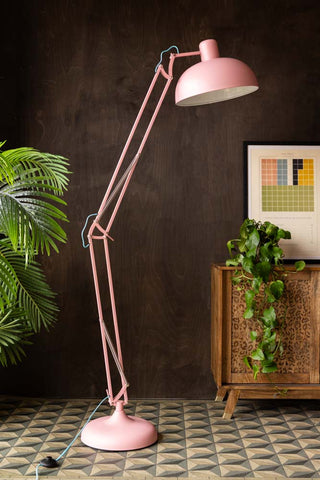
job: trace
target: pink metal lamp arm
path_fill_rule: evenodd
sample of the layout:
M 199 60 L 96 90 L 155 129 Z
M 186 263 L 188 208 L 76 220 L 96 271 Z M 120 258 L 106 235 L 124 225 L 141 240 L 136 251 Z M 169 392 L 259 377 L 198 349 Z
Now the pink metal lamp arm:
M 159 65 L 153 78 L 139 111 L 117 164 L 101 204 L 97 215 L 91 226 L 88 236 L 91 235 L 95 227 L 98 227 L 100 219 L 113 199 L 118 190 L 118 188 L 127 177 L 132 173 L 141 154 L 164 99 L 173 78 L 173 65 L 175 58 L 200 55 L 200 51 L 194 51 L 196 52 L 176 53 L 171 53 L 168 69 L 168 74 L 164 69 L 162 65 Z M 151 94 L 158 79 L 160 72 L 167 80 L 157 105 L 145 133 L 140 145 L 134 158 L 118 184 L 115 188 L 113 192 L 111 192 L 116 179 L 134 135 L 134 134 L 142 116 Z M 106 234 L 110 229 L 114 219 L 113 217 L 105 230 Z M 120 205 L 122 197 L 119 204 Z
M 201 55 L 199 51 L 195 52 L 179 53 L 171 53 L 167 73 L 161 64 L 158 66 L 129 135 L 100 206 L 97 214 L 90 227 L 88 235 L 89 246 L 97 305 L 101 334 L 107 382 L 107 392 L 109 396 L 109 403 L 114 406 L 123 395 L 124 403 L 128 402 L 127 390 L 128 384 L 123 368 L 123 364 L 115 298 L 112 275 L 108 241 L 112 239 L 109 234 L 114 221 L 134 171 L 159 111 L 173 78 L 172 74 L 175 58 L 197 55 Z M 164 87 L 136 154 L 128 167 L 114 188 L 114 185 L 138 125 L 160 74 L 167 80 Z M 94 245 L 96 240 L 103 241 L 110 297 L 116 344 L 116 349 L 114 346 L 106 326 L 104 319 L 98 274 L 96 264 Z M 122 385 L 120 390 L 114 397 L 113 392 L 108 353 L 108 346 L 114 360 L 120 375 Z M 109 219 L 106 228 L 102 227 L 100 222 L 104 214 L 115 197 L 119 194 Z

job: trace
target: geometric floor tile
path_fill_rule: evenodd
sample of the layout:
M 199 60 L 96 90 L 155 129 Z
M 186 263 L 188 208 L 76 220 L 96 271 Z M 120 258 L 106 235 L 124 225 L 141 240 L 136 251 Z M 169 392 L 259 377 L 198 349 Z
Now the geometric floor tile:
M 93 449 L 84 445 L 79 437 L 60 461 L 58 468 L 50 470 L 39 467 L 39 479 L 92 480 L 115 479 L 150 480 L 154 478 L 206 480 L 214 480 L 224 478 L 277 480 L 290 478 L 299 479 L 320 479 L 320 402 L 306 401 L 238 401 L 233 420 L 222 420 L 224 402 L 204 401 L 139 400 L 130 402 L 126 407 L 127 414 L 140 416 L 152 422 L 159 432 L 159 442 L 144 449 L 126 452 L 110 452 Z M 73 439 L 99 400 L 71 400 L 8 398 L 0 397 L 0 479 L 12 480 L 35 479 L 35 469 L 41 459 L 49 455 L 56 459 Z M 111 408 L 104 403 L 95 414 L 96 418 L 110 414 Z

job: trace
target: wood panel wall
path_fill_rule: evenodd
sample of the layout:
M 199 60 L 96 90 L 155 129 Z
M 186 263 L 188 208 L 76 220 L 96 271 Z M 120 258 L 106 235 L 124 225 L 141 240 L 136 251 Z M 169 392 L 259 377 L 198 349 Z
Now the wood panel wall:
M 8 6 L 3 23 L 2 96 L 1 127 L 10 147 L 28 145 L 70 157 L 73 174 L 68 195 L 68 241 L 59 254 L 43 260 L 50 283 L 57 293 L 61 312 L 56 328 L 35 338 L 22 365 L 1 370 L 1 392 L 23 395 L 102 397 L 106 388 L 89 255 L 81 246 L 80 234 L 86 215 L 96 211 L 162 51 L 174 43 L 183 51 L 197 50 L 199 41 L 216 37 L 222 55 L 241 59 L 250 65 L 258 77 L 261 88 L 257 93 L 231 101 L 202 107 L 180 108 L 174 106 L 174 86 L 169 92 L 113 229 L 112 259 L 126 372 L 131 384 L 129 391 L 131 398 L 212 398 L 215 389 L 210 370 L 210 264 L 226 258 L 226 241 L 235 236 L 243 218 L 243 141 L 319 141 L 319 1 L 199 0 L 195 3 L 188 0 L 115 1 L 111 0 L 57 0 L 50 2 L 29 0 L 20 2 L 18 11 Z M 182 58 L 175 63 L 176 77 L 193 62 Z

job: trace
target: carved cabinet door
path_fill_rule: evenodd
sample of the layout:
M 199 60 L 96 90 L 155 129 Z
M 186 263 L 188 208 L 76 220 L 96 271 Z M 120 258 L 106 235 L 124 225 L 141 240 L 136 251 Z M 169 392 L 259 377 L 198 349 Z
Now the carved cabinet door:
M 270 382 L 285 384 L 319 384 L 319 329 L 320 307 L 320 292 L 319 269 L 315 271 L 308 265 L 304 271 L 296 273 L 289 273 L 285 281 L 286 285 L 285 294 L 276 305 L 277 317 L 282 324 L 282 340 L 284 351 L 282 355 L 277 357 L 278 372 L 267 375 L 260 374 L 257 381 L 253 379 L 252 371 L 244 364 L 243 359 L 253 348 L 250 338 L 250 331 L 258 329 L 253 320 L 243 319 L 243 313 L 245 309 L 244 293 L 238 290 L 236 286 L 232 285 L 232 276 L 234 272 L 232 268 L 221 269 L 222 278 L 219 282 L 223 291 L 220 295 L 222 306 L 221 344 L 223 359 L 221 378 L 223 384 L 266 383 Z

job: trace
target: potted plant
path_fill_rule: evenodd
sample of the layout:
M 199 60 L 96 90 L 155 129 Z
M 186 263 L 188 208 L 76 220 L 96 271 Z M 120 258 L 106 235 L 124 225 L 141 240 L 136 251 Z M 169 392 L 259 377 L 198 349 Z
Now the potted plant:
M 285 291 L 285 278 L 288 273 L 283 263 L 284 252 L 279 245 L 280 239 L 290 239 L 291 235 L 289 231 L 284 230 L 269 222 L 263 222 L 247 219 L 241 225 L 239 238 L 230 240 L 227 245 L 230 256 L 226 263 L 227 266 L 241 267 L 235 271 L 232 281 L 235 286 L 244 292 L 245 308 L 243 315 L 243 319 L 254 319 L 256 323 L 256 328 L 250 332 L 250 337 L 253 344 L 252 350 L 243 359 L 246 366 L 252 370 L 255 380 L 259 373 L 268 374 L 278 371 L 277 356 L 283 353 L 282 337 L 281 333 L 285 320 L 285 315 L 278 315 L 276 306 L 283 296 Z M 295 271 L 300 271 L 304 269 L 305 265 L 304 261 L 297 261 L 295 265 Z
M 47 283 L 41 265 L 34 259 L 39 253 L 49 255 L 52 250 L 58 252 L 58 242 L 66 242 L 66 233 L 59 223 L 67 221 L 65 213 L 58 207 L 67 205 L 61 198 L 69 182 L 68 160 L 61 156 L 45 153 L 26 147 L 2 151 L 3 141 L 0 145 L 0 363 L 4 366 L 17 363 L 25 354 L 24 346 L 30 342 L 30 337 L 44 327 L 48 329 L 56 319 L 58 308 L 54 299 L 55 295 Z

